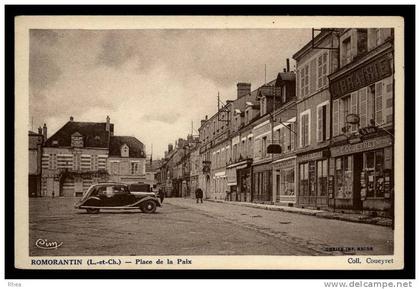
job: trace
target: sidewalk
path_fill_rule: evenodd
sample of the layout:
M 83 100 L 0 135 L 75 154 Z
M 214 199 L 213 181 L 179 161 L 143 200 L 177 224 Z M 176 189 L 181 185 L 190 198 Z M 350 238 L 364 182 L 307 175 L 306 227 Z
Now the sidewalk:
M 303 208 L 291 207 L 275 205 L 262 204 L 243 202 L 230 201 L 207 199 L 203 201 L 206 202 L 224 203 L 232 205 L 262 209 L 274 211 L 279 211 L 307 215 L 318 217 L 318 218 L 333 219 L 350 222 L 370 224 L 388 227 L 392 227 L 392 220 L 388 218 L 380 217 L 374 217 L 361 214 L 340 213 L 336 212 L 331 212 L 323 210 L 316 210 Z M 195 200 L 187 198 L 186 200 L 191 200 L 195 202 Z

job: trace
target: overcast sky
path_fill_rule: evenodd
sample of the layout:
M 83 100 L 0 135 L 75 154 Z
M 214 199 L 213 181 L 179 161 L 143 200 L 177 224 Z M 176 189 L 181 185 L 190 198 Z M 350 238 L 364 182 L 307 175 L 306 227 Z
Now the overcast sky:
M 30 120 L 29 129 L 34 129 L 46 122 L 49 137 L 66 123 L 72 115 L 76 121 L 104 122 L 108 114 L 114 126 L 115 135 L 128 135 L 135 136 L 146 145 L 148 155 L 152 143 L 154 159 L 162 156 L 168 145 L 181 137 L 185 138 L 191 131 L 191 120 L 194 124 L 194 128 L 198 129 L 201 119 L 216 112 L 218 90 L 223 101 L 236 98 L 236 82 L 250 82 L 253 90 L 264 83 L 264 65 L 267 64 L 267 81 L 274 79 L 278 73 L 285 68 L 287 58 L 291 58 L 291 69 L 295 69 L 291 56 L 311 39 L 311 29 L 275 30 L 263 29 L 259 30 L 30 30 Z

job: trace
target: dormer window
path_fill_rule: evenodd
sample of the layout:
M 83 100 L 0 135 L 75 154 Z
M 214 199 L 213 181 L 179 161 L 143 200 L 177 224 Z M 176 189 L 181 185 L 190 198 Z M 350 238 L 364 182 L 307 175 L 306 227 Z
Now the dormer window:
M 129 149 L 128 145 L 125 144 L 121 146 L 121 157 L 129 157 Z
M 83 136 L 78 132 L 76 132 L 71 135 L 71 146 L 74 147 L 83 147 L 84 143 L 83 142 Z

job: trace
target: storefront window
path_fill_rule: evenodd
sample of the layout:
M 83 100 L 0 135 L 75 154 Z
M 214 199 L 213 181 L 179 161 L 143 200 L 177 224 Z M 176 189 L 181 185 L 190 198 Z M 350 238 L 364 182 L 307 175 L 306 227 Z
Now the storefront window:
M 289 196 L 293 196 L 295 195 L 294 188 L 294 169 L 283 169 L 282 171 L 281 169 L 280 182 L 280 194 L 282 195 Z
M 305 163 L 300 165 L 300 194 L 303 195 L 309 195 L 309 176 L 308 172 L 309 164 L 307 163 Z
M 318 186 L 317 191 L 319 196 L 326 196 L 327 192 L 327 187 L 328 167 L 328 161 L 326 160 L 322 160 L 317 162 L 317 178 L 318 176 L 317 184 Z
M 352 162 L 353 158 L 352 156 L 345 156 L 343 157 L 336 158 L 336 166 L 335 170 L 336 180 L 336 198 L 341 199 L 351 199 L 353 192 L 353 166 Z
M 384 197 L 384 149 L 364 153 L 364 168 L 367 187 L 367 192 L 366 196 L 371 198 L 376 197 L 380 198 Z

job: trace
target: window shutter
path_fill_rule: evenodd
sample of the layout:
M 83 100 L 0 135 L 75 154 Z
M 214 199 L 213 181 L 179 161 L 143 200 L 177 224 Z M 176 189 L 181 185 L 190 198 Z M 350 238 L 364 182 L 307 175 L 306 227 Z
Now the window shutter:
M 291 129 L 292 131 L 290 135 L 291 137 L 291 150 L 293 151 L 295 147 L 296 131 L 296 127 L 295 123 L 292 123 L 291 125 Z
M 283 135 L 283 128 L 280 128 L 279 131 L 279 142 L 282 148 L 282 151 L 285 151 L 285 149 Z
M 340 100 L 338 99 L 333 101 L 333 136 L 337 136 L 339 133 L 339 102 Z
M 325 107 L 325 113 L 326 119 L 323 121 L 325 121 L 325 125 L 326 133 L 325 131 L 326 140 L 330 139 L 330 104 L 329 101 Z
M 295 80 L 296 86 L 296 94 L 297 98 L 303 97 L 300 94 L 300 77 L 301 73 L 300 70 L 297 70 L 296 73 L 296 82 Z
M 384 84 L 383 89 L 383 122 L 386 123 L 391 123 L 393 120 L 393 115 L 394 97 L 393 82 L 393 78 L 392 76 L 383 80 Z
M 344 104 L 342 99 L 340 99 L 339 112 L 339 121 L 338 134 L 342 134 L 343 133 L 342 128 L 344 127 L 345 123 L 345 118 L 346 116 L 344 114 Z
M 350 62 L 353 61 L 354 56 L 356 56 L 358 52 L 357 51 L 357 29 L 353 29 L 350 42 L 351 42 L 351 46 L 350 57 Z
M 308 145 L 309 143 L 309 116 L 310 115 L 306 114 L 304 116 L 304 123 L 305 133 L 304 135 L 305 145 Z
M 288 128 L 287 127 L 283 127 L 285 128 L 282 128 L 284 135 L 284 144 L 285 142 L 284 149 L 285 151 L 289 151 L 290 141 L 290 132 Z
M 317 140 L 318 142 L 322 141 L 323 131 L 323 125 L 322 112 L 323 106 L 319 106 L 317 109 Z
M 316 58 L 315 58 L 311 60 L 310 65 L 310 70 L 309 75 L 310 79 L 309 84 L 310 94 L 314 93 L 316 90 L 316 72 L 317 68 L 316 66 L 317 62 Z
M 351 113 L 354 114 L 358 114 L 358 98 L 358 94 L 357 92 L 353 92 L 352 94 L 351 92 Z M 357 124 L 353 124 L 351 127 L 351 131 L 354 132 L 357 130 Z
M 323 84 L 323 77 L 322 79 L 323 72 L 322 74 L 323 67 L 322 56 L 321 54 L 318 58 L 317 72 L 318 72 L 317 76 L 317 80 L 318 84 L 317 87 L 318 89 L 322 88 Z
M 364 89 L 359 90 L 359 108 L 360 114 L 360 127 L 362 127 L 362 128 L 367 126 L 367 95 L 366 97 L 367 88 L 362 88 Z
M 380 125 L 384 122 L 383 115 L 383 85 L 384 85 L 382 81 L 375 83 L 375 120 L 378 125 Z

